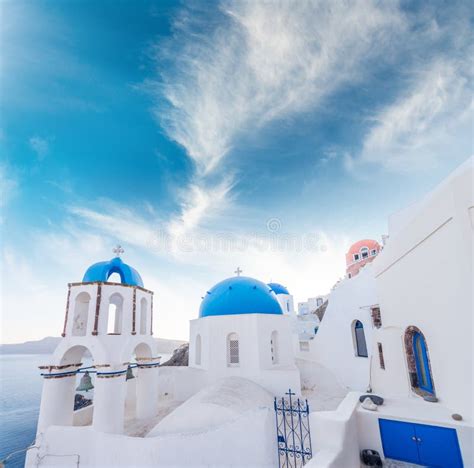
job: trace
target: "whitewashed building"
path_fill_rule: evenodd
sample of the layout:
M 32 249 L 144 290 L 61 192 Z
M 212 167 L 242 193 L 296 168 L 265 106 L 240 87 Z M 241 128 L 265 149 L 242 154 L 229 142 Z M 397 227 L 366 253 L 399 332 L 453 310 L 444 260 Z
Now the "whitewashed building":
M 473 283 L 474 177 L 472 157 L 419 203 L 391 217 L 389 224 L 389 239 L 377 257 L 354 276 L 341 282 L 329 298 L 329 305 L 310 354 L 312 359 L 323 362 L 352 388 L 362 388 L 366 380 L 374 395 L 384 397 L 384 403 L 373 411 L 363 408 L 359 402 L 360 392 L 350 392 L 335 412 L 312 413 L 312 426 L 316 453 L 309 466 L 359 466 L 359 452 L 365 449 L 376 450 L 382 457 L 428 466 L 453 467 L 474 466 L 473 376 Z M 354 333 L 348 334 L 348 323 L 357 306 L 365 333 L 367 353 L 363 370 L 354 373 L 354 359 L 347 361 L 345 349 L 355 352 Z M 339 310 L 339 317 L 335 318 L 331 308 L 343 291 L 346 305 Z M 325 341 L 325 329 L 333 329 L 330 339 Z M 340 361 L 328 359 L 328 355 L 340 355 Z M 358 285 L 369 294 L 364 298 Z M 339 327 L 333 327 L 331 321 L 339 321 Z
M 290 387 L 299 393 L 300 387 L 299 372 L 294 362 L 291 328 L 294 316 L 288 292 L 277 296 L 271 287 L 255 279 L 242 276 L 236 276 L 218 283 L 207 292 L 200 307 L 199 318 L 190 322 L 190 340 L 189 367 L 205 370 L 205 381 L 210 384 L 223 377 L 238 376 L 254 381 L 274 394 L 283 394 Z M 281 302 L 285 305 L 286 314 L 282 311 Z
M 361 451 L 377 452 L 382 459 L 393 459 L 418 465 L 451 468 L 474 466 L 473 304 L 474 158 L 470 159 L 420 202 L 390 218 L 388 240 L 381 245 L 367 239 L 354 243 L 346 256 L 347 275 L 328 295 L 326 311 L 313 338 L 303 341 L 295 329 L 298 322 L 289 290 L 274 282 L 268 285 L 252 278 L 238 276 L 219 282 L 204 295 L 198 317 L 190 323 L 189 366 L 160 368 L 153 333 L 153 293 L 145 288 L 139 273 L 118 258 L 90 266 L 81 282 L 69 284 L 62 340 L 50 361 L 41 368 L 44 384 L 35 445 L 29 448 L 25 466 L 246 466 L 275 467 L 288 439 L 276 437 L 275 424 L 279 410 L 273 396 L 307 393 L 312 402 L 336 396 L 326 392 L 343 387 L 332 410 L 316 405 L 308 414 L 311 429 L 308 467 L 359 468 Z M 95 374 L 93 404 L 81 411 L 72 410 L 78 374 L 86 371 Z M 140 429 L 133 434 L 123 429 L 128 410 L 133 426 Z M 87 351 L 94 363 L 86 368 L 82 362 Z M 121 282 L 109 282 L 112 274 L 117 274 Z M 135 368 L 135 379 L 126 377 Z M 303 412 L 299 405 L 294 416 Z

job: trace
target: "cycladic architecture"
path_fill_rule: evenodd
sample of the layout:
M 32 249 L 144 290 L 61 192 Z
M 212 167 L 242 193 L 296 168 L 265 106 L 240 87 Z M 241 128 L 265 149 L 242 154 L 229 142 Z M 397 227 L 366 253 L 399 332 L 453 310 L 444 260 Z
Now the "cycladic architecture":
M 147 418 L 154 415 L 157 403 L 156 384 L 158 360 L 155 350 L 156 345 L 152 337 L 153 309 L 153 292 L 145 289 L 139 273 L 120 259 L 122 250 L 119 246 L 115 251 L 117 256 L 109 261 L 97 263 L 88 268 L 81 282 L 69 283 L 68 288 L 64 324 L 61 341 L 49 363 L 41 368 L 44 381 L 38 425 L 38 434 L 42 434 L 51 426 L 72 426 L 74 422 L 74 398 L 78 372 L 87 371 L 88 375 L 95 373 L 93 405 L 85 410 L 90 414 L 81 417 L 88 419 L 96 431 L 122 433 L 124 428 L 125 397 L 127 392 L 126 375 L 130 362 L 134 359 L 138 368 L 136 386 L 136 418 Z M 92 356 L 92 365 L 84 369 L 83 357 Z M 119 282 L 108 282 L 112 274 L 116 274 Z
M 385 461 L 395 460 L 418 466 L 457 468 L 474 466 L 473 305 L 474 173 L 472 157 L 421 201 L 392 216 L 382 245 L 368 238 L 352 244 L 346 255 L 346 274 L 319 303 L 311 304 L 305 313 L 294 314 L 293 297 L 285 286 L 238 275 L 215 284 L 203 297 L 197 318 L 190 322 L 189 365 L 160 366 L 153 334 L 153 293 L 145 288 L 139 273 L 121 260 L 118 247 L 112 260 L 91 265 L 81 282 L 69 284 L 62 339 L 52 358 L 40 369 L 44 380 L 36 441 L 28 450 L 26 466 L 72 466 L 245 467 L 301 466 L 335 468 L 361 468 L 361 455 Z M 93 390 L 93 404 L 74 411 L 75 391 Z M 302 329 L 302 324 L 315 328 L 311 336 Z
M 228 376 L 240 376 L 256 382 L 276 395 L 284 394 L 290 387 L 299 392 L 300 386 L 299 372 L 294 362 L 291 328 L 293 311 L 291 298 L 286 288 L 269 285 L 252 278 L 241 276 L 236 276 L 218 283 L 207 292 L 201 304 L 199 318 L 191 321 L 190 338 L 189 366 L 206 372 L 206 382 L 213 382 L 220 378 Z M 282 309 L 281 304 L 285 305 L 286 314 Z M 281 292 L 277 297 L 275 290 Z
M 272 282 L 267 284 L 277 297 L 277 298 L 282 310 L 284 314 L 293 317 L 295 316 L 294 303 L 293 297 L 290 293 L 286 287 L 278 283 Z
M 366 265 L 374 260 L 381 250 L 381 246 L 376 240 L 365 239 L 359 241 L 352 245 L 346 255 L 346 273 L 348 278 L 354 277 Z
M 297 357 L 304 362 L 306 370 L 322 365 L 336 375 L 338 379 L 350 392 L 335 411 L 312 413 L 312 427 L 317 454 L 309 466 L 359 466 L 359 452 L 365 449 L 376 451 L 383 458 L 399 460 L 424 466 L 455 467 L 474 466 L 473 373 L 473 286 L 474 180 L 472 157 L 422 200 L 393 216 L 389 219 L 389 233 L 382 251 L 375 241 L 360 241 L 353 245 L 346 256 L 347 276 L 331 292 L 325 314 L 316 337 Z M 359 398 L 366 386 L 369 394 L 384 398 L 383 404 L 370 410 L 360 404 Z
M 307 315 L 312 313 L 324 303 L 327 299 L 327 295 L 319 295 L 319 296 L 308 298 L 308 300 L 303 302 L 298 302 L 298 315 Z

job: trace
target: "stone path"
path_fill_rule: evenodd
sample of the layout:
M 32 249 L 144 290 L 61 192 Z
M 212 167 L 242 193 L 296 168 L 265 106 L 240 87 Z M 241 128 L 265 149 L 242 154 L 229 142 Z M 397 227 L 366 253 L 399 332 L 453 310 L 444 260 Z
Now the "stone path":
M 183 402 L 171 401 L 163 401 L 159 403 L 157 415 L 155 417 L 143 420 L 137 420 L 136 418 L 132 418 L 126 419 L 125 424 L 124 431 L 125 435 L 133 437 L 145 437 L 163 418 L 169 414 Z

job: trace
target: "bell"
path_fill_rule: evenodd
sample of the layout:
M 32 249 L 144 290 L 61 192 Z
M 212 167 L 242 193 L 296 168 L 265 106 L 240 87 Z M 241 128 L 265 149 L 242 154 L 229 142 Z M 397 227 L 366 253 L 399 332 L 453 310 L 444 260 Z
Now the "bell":
M 129 365 L 127 369 L 126 380 L 130 380 L 135 378 L 134 374 L 133 374 L 131 366 Z
M 79 385 L 76 389 L 76 391 L 83 391 L 87 392 L 92 389 L 94 388 L 90 375 L 88 371 L 87 370 L 81 378 Z

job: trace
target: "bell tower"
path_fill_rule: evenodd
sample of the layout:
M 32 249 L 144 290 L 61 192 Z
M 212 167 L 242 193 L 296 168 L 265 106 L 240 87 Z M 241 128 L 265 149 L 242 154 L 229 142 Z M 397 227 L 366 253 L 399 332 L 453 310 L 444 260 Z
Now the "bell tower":
M 77 384 L 77 374 L 83 375 L 78 390 L 93 390 L 93 408 L 92 425 L 96 431 L 115 433 L 123 432 L 128 379 L 133 378 L 132 368 L 136 368 L 135 415 L 137 419 L 152 418 L 156 410 L 157 396 L 157 368 L 159 364 L 153 332 L 153 292 L 145 288 L 139 272 L 122 261 L 121 255 L 125 252 L 120 245 L 113 250 L 115 256 L 110 260 L 93 264 L 86 271 L 81 282 L 69 283 L 61 341 L 53 354 L 50 364 L 40 367 L 44 381 L 37 432 L 42 434 L 50 425 L 74 425 L 74 401 Z M 84 365 L 84 358 L 92 358 L 92 365 Z

